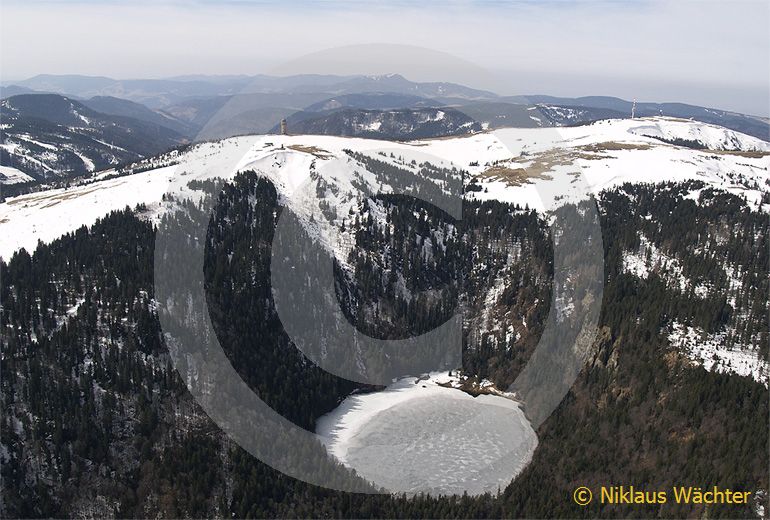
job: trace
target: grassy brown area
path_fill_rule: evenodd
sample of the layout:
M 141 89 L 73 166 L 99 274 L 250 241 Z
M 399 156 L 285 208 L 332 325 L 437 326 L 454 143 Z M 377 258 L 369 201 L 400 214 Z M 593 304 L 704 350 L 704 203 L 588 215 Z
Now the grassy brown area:
M 328 159 L 332 157 L 331 153 L 323 149 L 319 148 L 315 146 L 295 145 L 289 145 L 288 148 L 297 151 L 313 155 L 318 158 L 323 160 Z
M 770 156 L 770 152 L 758 151 L 740 151 L 718 150 L 704 150 L 704 151 L 712 154 L 723 155 L 730 155 L 742 157 L 747 158 L 758 159 Z
M 480 174 L 481 179 L 502 180 L 513 186 L 520 186 L 527 183 L 532 179 L 549 179 L 548 172 L 552 171 L 554 167 L 574 164 L 577 159 L 594 160 L 612 158 L 603 152 L 625 150 L 644 150 L 651 149 L 651 145 L 645 144 L 614 142 L 602 142 L 570 148 L 557 148 L 518 159 L 522 161 L 527 160 L 531 163 L 526 167 L 517 165 L 513 160 L 497 162 Z
M 543 174 L 546 168 L 512 168 L 498 165 L 490 167 L 481 174 L 482 178 L 498 180 L 502 180 L 513 186 L 519 186 L 528 183 L 530 178 L 546 178 Z
M 647 144 L 612 142 L 603 142 L 580 146 L 579 149 L 587 152 L 598 153 L 608 151 L 631 150 L 646 150 L 651 148 L 651 145 Z

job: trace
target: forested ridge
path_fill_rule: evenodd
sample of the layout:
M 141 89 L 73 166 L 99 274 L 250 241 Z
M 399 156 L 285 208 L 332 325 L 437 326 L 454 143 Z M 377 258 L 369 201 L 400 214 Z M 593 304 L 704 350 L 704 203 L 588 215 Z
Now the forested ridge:
M 124 209 L 49 244 L 40 244 L 32 255 L 22 250 L 0 265 L 2 317 L 2 423 L 2 516 L 11 517 L 123 516 L 128 517 L 469 517 L 753 517 L 754 506 L 663 505 L 659 506 L 576 506 L 571 495 L 575 486 L 628 485 L 653 490 L 678 485 L 718 486 L 751 491 L 768 490 L 768 388 L 749 377 L 705 371 L 668 342 L 666 331 L 676 321 L 711 332 L 729 329 L 729 341 L 756 346 L 767 360 L 768 308 L 768 220 L 732 195 L 701 188 L 698 201 L 686 197 L 698 185 L 626 185 L 602 195 L 599 204 L 605 255 L 605 282 L 599 332 L 584 370 L 554 414 L 538 430 L 539 444 L 531 464 L 497 497 L 398 497 L 335 492 L 306 484 L 272 470 L 231 442 L 195 403 L 172 365 L 161 333 L 153 291 L 155 228 L 141 217 L 144 208 Z M 467 202 L 458 221 L 412 198 L 380 195 L 361 202 L 360 211 L 345 222 L 356 244 L 344 266 L 336 265 L 337 295 L 347 316 L 361 331 L 388 338 L 430 330 L 459 308 L 465 313 L 463 371 L 505 387 L 513 380 L 537 342 L 551 304 L 552 249 L 549 227 L 536 212 L 497 202 Z M 217 335 L 240 376 L 278 412 L 306 429 L 360 385 L 337 378 L 312 365 L 290 342 L 275 311 L 270 284 L 270 244 L 282 207 L 272 183 L 248 172 L 231 183 L 198 185 L 220 201 L 209 223 L 205 270 L 207 297 Z M 657 270 L 642 279 L 624 268 L 624 258 L 644 241 L 674 259 L 689 283 L 678 287 Z M 196 203 L 179 200 L 179 209 L 159 224 L 184 229 L 202 211 Z M 307 252 L 320 262 L 332 261 L 321 247 Z

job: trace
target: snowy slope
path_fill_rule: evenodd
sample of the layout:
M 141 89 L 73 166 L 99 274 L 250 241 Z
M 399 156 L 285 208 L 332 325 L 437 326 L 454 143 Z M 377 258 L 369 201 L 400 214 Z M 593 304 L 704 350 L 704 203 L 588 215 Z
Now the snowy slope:
M 17 169 L 9 166 L 0 166 L 0 184 L 13 184 L 29 182 L 34 180 L 32 177 Z
M 670 141 L 682 140 L 700 144 L 704 148 L 712 150 L 729 151 L 770 151 L 770 143 L 765 141 L 718 126 L 704 123 L 694 124 L 688 120 L 661 117 L 652 119 L 648 122 L 629 127 L 629 131 L 635 134 L 648 136 Z
M 49 242 L 85 224 L 91 224 L 110 211 L 135 206 L 141 203 L 157 203 L 165 192 L 174 166 L 144 173 L 97 182 L 67 189 L 56 189 L 10 198 L 4 203 L 0 204 L 0 227 L 2 235 L 0 239 L 0 256 L 8 260 L 13 252 L 23 247 L 32 252 L 39 240 Z
M 702 366 L 707 370 L 736 374 L 750 377 L 766 386 L 770 383 L 770 363 L 763 358 L 759 350 L 763 338 L 757 334 L 749 341 L 739 341 L 740 333 L 739 326 L 743 320 L 749 318 L 747 310 L 741 308 L 737 298 L 744 290 L 744 282 L 735 266 L 725 265 L 723 269 L 730 283 L 730 290 L 725 294 L 728 303 L 733 310 L 733 314 L 726 324 L 722 325 L 718 331 L 709 333 L 700 328 L 675 322 L 665 331 L 671 345 L 681 352 L 696 365 Z M 639 236 L 640 245 L 638 250 L 625 252 L 622 259 L 622 270 L 645 281 L 654 271 L 669 288 L 685 293 L 691 289 L 695 296 L 703 298 L 710 294 L 711 288 L 704 284 L 696 284 L 686 275 L 679 259 L 664 253 L 643 234 Z
M 360 153 L 417 175 L 424 160 L 445 168 L 454 166 L 465 172 L 466 198 L 503 200 L 542 211 L 622 184 L 696 180 L 743 197 L 752 208 L 770 211 L 769 145 L 734 132 L 715 133 L 700 123 L 660 118 L 630 120 L 608 120 L 581 127 L 510 129 L 461 137 L 402 142 L 328 136 L 276 135 L 243 136 L 205 143 L 143 161 L 133 167 L 100 172 L 88 183 L 9 198 L 0 205 L 0 257 L 7 259 L 22 246 L 31 252 L 39 240 L 48 242 L 83 225 L 89 225 L 112 210 L 146 204 L 145 217 L 156 219 L 170 206 L 161 204 L 164 193 L 174 193 L 179 198 L 196 198 L 203 195 L 189 186 L 190 181 L 233 177 L 238 171 L 253 170 L 272 180 L 283 203 L 293 208 L 311 234 L 327 246 L 344 265 L 353 239 L 335 233 L 360 201 L 362 185 L 372 192 L 393 192 L 393 186 L 381 184 L 367 166 L 348 152 Z M 704 368 L 749 375 L 767 384 L 768 370 L 766 361 L 758 359 L 755 351 L 744 344 L 725 348 L 722 336 L 706 338 L 699 331 L 681 330 L 668 331 L 671 343 Z M 692 282 L 682 277 L 675 260 L 642 251 L 626 253 L 623 269 L 644 279 L 652 270 L 665 270 L 672 283 L 686 288 Z M 731 143 L 738 151 L 699 150 L 667 143 L 648 135 L 653 127 L 668 136 L 708 136 L 712 145 Z M 698 189 L 687 196 L 697 202 Z M 696 294 L 708 288 L 694 287 Z
M 762 357 L 756 345 L 746 344 L 738 344 L 728 345 L 726 331 L 710 334 L 698 328 L 675 322 L 672 326 L 668 338 L 671 344 L 684 352 L 694 365 L 701 365 L 707 370 L 723 373 L 732 373 L 752 378 L 768 387 L 770 379 L 770 363 Z
M 770 191 L 768 168 L 770 164 L 770 144 L 730 130 L 722 129 L 738 151 L 695 150 L 691 148 L 673 145 L 639 133 L 640 128 L 658 127 L 670 135 L 688 127 L 690 134 L 697 135 L 704 124 L 667 118 L 649 118 L 632 120 L 606 120 L 583 126 L 553 129 L 505 129 L 495 132 L 495 136 L 508 147 L 510 159 L 496 165 L 519 174 L 512 176 L 497 172 L 484 163 L 467 169 L 481 176 L 483 191 L 472 194 L 479 199 L 497 199 L 541 208 L 540 197 L 557 186 L 562 202 L 583 198 L 585 192 L 597 193 L 628 182 L 639 183 L 679 182 L 695 179 L 745 198 L 753 208 L 760 208 L 763 193 Z M 581 174 L 586 185 L 585 189 L 575 182 L 577 173 Z
M 478 185 L 478 191 L 469 191 L 466 196 L 481 199 L 496 199 L 540 209 L 551 206 L 541 200 L 544 193 L 558 189 L 558 204 L 583 198 L 586 191 L 595 193 L 624 183 L 699 180 L 710 185 L 745 197 L 754 208 L 770 209 L 761 203 L 763 193 L 770 193 L 770 144 L 722 128 L 729 141 L 744 150 L 756 150 L 760 145 L 765 152 L 714 152 L 676 146 L 640 134 L 639 128 L 657 127 L 671 135 L 683 128 L 691 135 L 708 133 L 701 123 L 663 118 L 629 120 L 608 120 L 581 127 L 508 129 L 462 137 L 403 142 L 324 136 L 265 135 L 238 137 L 197 145 L 169 160 L 148 161 L 162 167 L 111 180 L 106 173 L 93 183 L 15 197 L 0 205 L 0 256 L 7 258 L 20 247 L 33 248 L 38 240 L 49 241 L 111 211 L 140 203 L 157 207 L 165 191 L 191 193 L 187 185 L 193 179 L 230 178 L 239 170 L 253 169 L 274 180 L 285 202 L 292 205 L 301 216 L 318 215 L 321 198 L 336 209 L 341 218 L 356 202 L 360 182 L 375 190 L 391 191 L 389 186 L 377 186 L 375 176 L 345 153 L 349 149 L 417 172 L 411 161 L 427 161 L 445 167 L 455 166 L 468 172 L 467 179 Z M 319 220 L 319 227 L 339 225 L 339 219 Z M 332 189 L 314 190 L 320 179 Z M 576 180 L 579 172 L 587 184 L 584 190 Z M 309 183 L 299 193 L 297 189 L 304 183 Z M 317 173 L 310 176 L 311 164 Z
M 159 153 L 185 142 L 183 136 L 168 128 L 148 121 L 100 113 L 74 100 L 53 94 L 16 95 L 0 102 L 3 123 L 0 127 L 0 155 L 3 165 L 15 168 L 38 180 L 46 180 L 78 176 Z

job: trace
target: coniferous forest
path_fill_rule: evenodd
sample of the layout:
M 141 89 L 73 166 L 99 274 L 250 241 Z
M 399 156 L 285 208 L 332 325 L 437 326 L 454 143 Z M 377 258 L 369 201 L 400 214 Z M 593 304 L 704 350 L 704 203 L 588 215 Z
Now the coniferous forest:
M 576 506 L 571 497 L 575 486 L 632 485 L 641 489 L 661 489 L 675 485 L 713 486 L 751 491 L 768 490 L 768 388 L 750 377 L 704 370 L 670 342 L 668 333 L 678 323 L 712 334 L 724 331 L 726 343 L 754 346 L 763 360 L 768 358 L 768 216 L 751 210 L 741 198 L 694 184 L 626 185 L 603 193 L 597 203 L 603 235 L 604 280 L 599 329 L 578 379 L 556 410 L 537 430 L 539 444 L 530 465 L 505 489 L 483 496 L 393 496 L 335 492 L 292 479 L 266 466 L 230 440 L 198 406 L 172 364 L 154 296 L 155 225 L 143 217 L 146 207 L 126 208 L 30 252 L 22 250 L 0 265 L 2 315 L 1 438 L 3 517 L 339 517 L 343 518 L 664 517 L 755 517 L 755 504 L 711 506 L 669 503 L 652 506 L 604 505 Z M 345 266 L 335 265 L 336 296 L 347 318 L 362 332 L 385 339 L 423 333 L 446 321 L 458 308 L 464 312 L 462 372 L 505 388 L 515 380 L 538 341 L 551 306 L 553 266 L 552 230 L 537 212 L 499 202 L 466 201 L 460 221 L 408 196 L 378 195 L 363 201 L 344 224 L 354 243 Z M 282 206 L 273 184 L 253 173 L 241 173 L 233 182 L 193 185 L 218 201 L 211 217 L 199 202 L 183 201 L 157 225 L 185 231 L 194 221 L 208 220 L 204 273 L 206 296 L 216 334 L 239 375 L 274 410 L 309 431 L 351 391 L 372 389 L 327 373 L 309 362 L 287 337 L 276 312 L 270 282 L 271 245 Z M 660 268 L 641 278 L 626 267 L 627 253 L 642 250 L 656 252 L 690 283 L 678 284 Z M 314 263 L 333 261 L 322 247 L 307 251 Z M 500 296 L 491 303 L 486 297 L 492 287 L 500 287 Z M 307 457 L 327 457 L 321 444 Z M 513 337 L 495 323 L 510 325 L 517 334 Z M 699 188 L 699 202 L 684 197 Z M 580 204 L 563 211 L 581 212 Z

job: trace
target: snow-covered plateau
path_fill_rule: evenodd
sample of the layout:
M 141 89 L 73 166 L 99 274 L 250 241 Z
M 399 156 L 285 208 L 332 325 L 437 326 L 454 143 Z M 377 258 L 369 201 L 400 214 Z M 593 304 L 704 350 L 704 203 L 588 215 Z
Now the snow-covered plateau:
M 544 193 L 558 192 L 557 203 L 569 202 L 628 182 L 643 183 L 696 180 L 746 198 L 751 207 L 767 211 L 770 206 L 762 203 L 762 194 L 770 191 L 770 143 L 739 133 L 698 122 L 665 118 L 628 120 L 606 120 L 583 126 L 562 128 L 511 128 L 461 137 L 401 142 L 314 135 L 266 135 L 237 137 L 192 146 L 185 152 L 174 156 L 173 166 L 164 166 L 162 161 L 150 161 L 154 168 L 118 178 L 111 178 L 112 171 L 99 172 L 87 183 L 8 198 L 0 207 L 0 256 L 7 259 L 19 248 L 34 249 L 38 240 L 48 242 L 83 225 L 89 225 L 108 212 L 141 203 L 157 209 L 165 192 L 194 195 L 188 185 L 189 181 L 233 177 L 238 171 L 253 169 L 273 180 L 287 204 L 302 207 L 300 213 L 317 212 L 318 197 L 307 196 L 313 189 L 297 193 L 298 188 L 311 182 L 311 164 L 328 185 L 336 188 L 326 192 L 325 200 L 342 214 L 353 206 L 360 194 L 355 185 L 366 184 L 375 191 L 389 192 L 390 187 L 379 185 L 363 165 L 347 157 L 346 149 L 419 172 L 416 162 L 428 161 L 444 167 L 454 166 L 467 172 L 466 179 L 478 187 L 465 193 L 468 198 L 500 200 L 542 210 L 553 206 L 543 200 Z M 652 127 L 667 135 L 729 135 L 726 139 L 709 138 L 708 143 L 719 147 L 715 150 L 699 150 L 672 145 L 650 136 Z M 581 175 L 585 184 L 575 181 Z
M 380 392 L 352 394 L 334 410 L 318 420 L 317 433 L 329 452 L 364 478 L 392 492 L 416 493 L 469 494 L 494 493 L 505 488 L 530 460 L 537 444 L 537 437 L 517 402 L 503 396 L 483 394 L 475 398 L 462 391 L 442 384 L 451 384 L 452 378 L 445 372 L 431 374 L 427 377 L 401 379 Z

